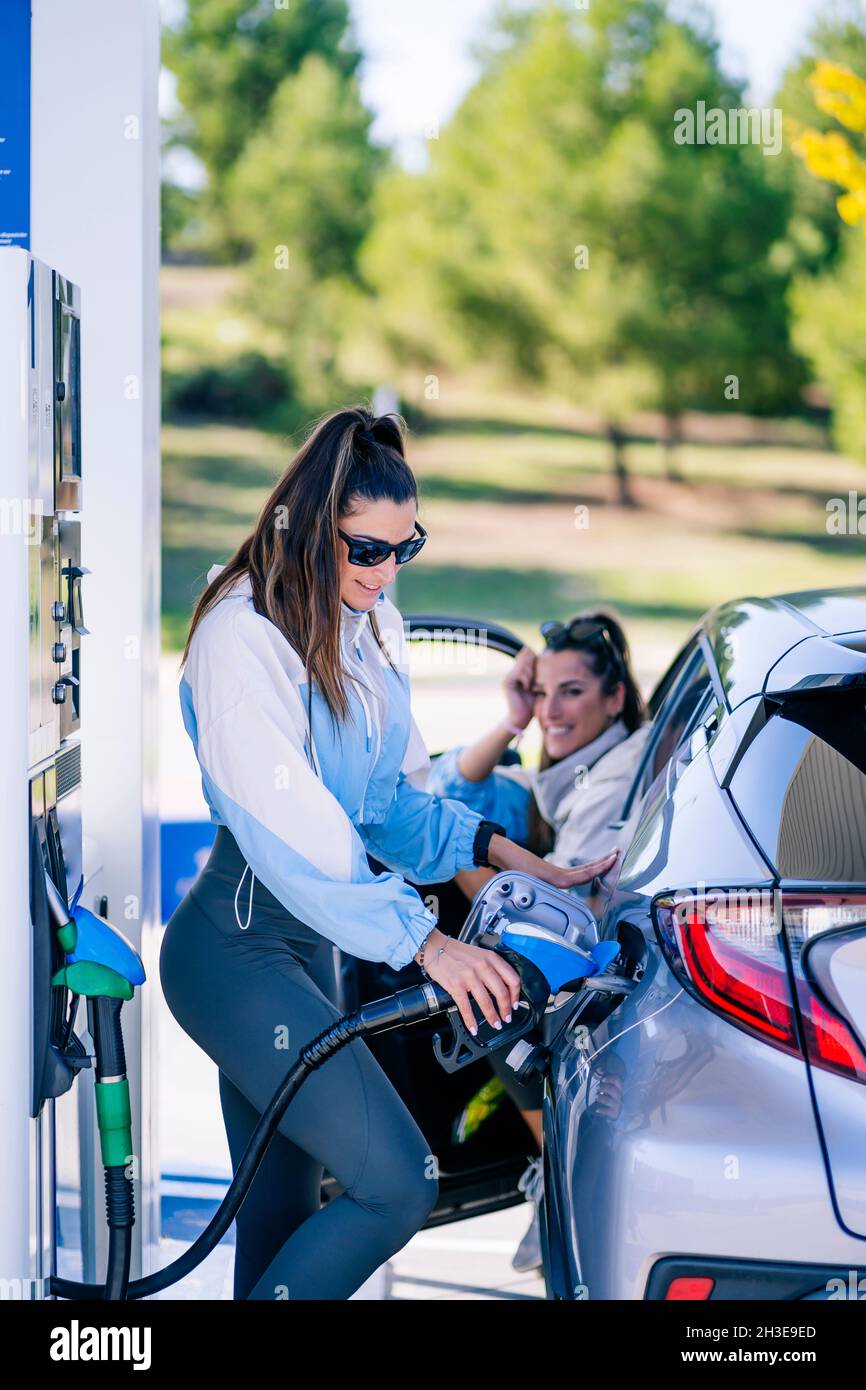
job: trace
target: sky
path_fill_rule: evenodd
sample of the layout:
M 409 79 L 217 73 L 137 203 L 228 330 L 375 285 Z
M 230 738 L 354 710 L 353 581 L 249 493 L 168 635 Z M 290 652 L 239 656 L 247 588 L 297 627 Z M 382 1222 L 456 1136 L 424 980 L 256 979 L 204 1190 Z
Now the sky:
M 361 77 L 363 98 L 375 116 L 374 139 L 394 146 L 402 163 L 416 168 L 425 160 L 425 130 L 433 123 L 445 123 L 474 79 L 471 45 L 496 9 L 497 0 L 349 0 L 357 37 L 365 56 Z M 822 0 L 703 0 L 714 15 L 723 46 L 723 62 L 732 74 L 748 78 L 750 99 L 761 105 L 768 101 L 784 68 L 797 50 Z M 173 79 L 165 72 L 161 84 L 161 107 L 165 115 L 171 112 Z M 172 162 L 171 176 L 188 183 L 196 182 L 193 168 Z M 163 18 L 168 19 L 181 8 L 184 0 L 162 0 Z M 687 9 L 691 0 L 672 0 Z
M 366 56 L 361 85 L 367 106 L 376 113 L 375 137 L 386 143 L 395 143 L 404 162 L 415 165 L 423 157 L 424 129 L 429 121 L 445 121 L 472 82 L 474 70 L 468 47 L 497 7 L 494 0 L 367 0 L 349 0 L 357 33 Z M 751 98 L 762 104 L 770 97 L 785 66 L 796 51 L 821 0 L 706 0 L 723 41 L 722 60 L 731 73 L 748 78 Z M 687 8 L 689 0 L 676 0 Z

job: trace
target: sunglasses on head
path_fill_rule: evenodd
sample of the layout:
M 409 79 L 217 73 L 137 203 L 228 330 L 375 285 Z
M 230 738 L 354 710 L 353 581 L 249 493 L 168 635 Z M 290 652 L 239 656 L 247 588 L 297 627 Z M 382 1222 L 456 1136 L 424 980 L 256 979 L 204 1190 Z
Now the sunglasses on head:
M 608 651 L 615 664 L 622 665 L 621 655 L 612 640 L 607 626 L 597 620 L 576 618 L 567 625 L 557 621 L 548 621 L 540 624 L 540 631 L 548 647 L 555 649 L 573 643 L 588 643 L 599 638 Z
M 348 547 L 348 559 L 351 564 L 369 567 L 382 563 L 393 553 L 398 564 L 405 564 L 417 555 L 425 543 L 428 534 L 417 520 L 414 526 L 419 535 L 394 545 L 378 540 L 370 540 L 351 536 L 338 529 L 338 534 Z

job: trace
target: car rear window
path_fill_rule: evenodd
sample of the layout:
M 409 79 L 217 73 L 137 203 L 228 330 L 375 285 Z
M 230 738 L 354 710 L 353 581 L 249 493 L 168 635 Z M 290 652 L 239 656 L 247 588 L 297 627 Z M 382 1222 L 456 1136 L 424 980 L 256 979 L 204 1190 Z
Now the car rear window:
M 866 696 L 862 689 L 796 696 L 788 699 L 751 744 L 730 782 L 730 792 L 753 833 L 781 877 L 825 882 L 856 883 L 866 882 Z

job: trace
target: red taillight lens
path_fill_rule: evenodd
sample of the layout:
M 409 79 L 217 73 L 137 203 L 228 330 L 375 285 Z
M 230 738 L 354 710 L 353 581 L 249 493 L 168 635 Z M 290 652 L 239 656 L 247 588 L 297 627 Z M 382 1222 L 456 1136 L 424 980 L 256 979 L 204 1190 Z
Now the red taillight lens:
M 682 1276 L 673 1279 L 669 1285 L 665 1295 L 665 1301 L 704 1301 L 710 1298 L 714 1285 L 714 1280 L 709 1277 L 691 1277 Z
M 708 1005 L 779 1048 L 800 1054 L 792 995 L 771 889 L 717 890 L 699 896 L 658 899 L 653 908 L 660 938 L 674 971 L 699 994 Z
M 783 894 L 766 889 L 718 889 L 699 895 L 660 898 L 652 905 L 658 935 L 672 969 L 707 1005 L 770 1044 L 794 1055 L 803 1056 L 783 932 L 788 935 L 804 1041 L 810 1063 L 866 1083 L 866 1058 L 849 1024 L 817 994 L 800 967 L 801 951 L 811 935 L 850 922 L 850 900 Z M 866 923 L 866 903 L 861 912 Z
M 806 1053 L 812 1065 L 850 1077 L 866 1085 L 866 1057 L 858 1039 L 848 1021 L 819 994 L 803 967 L 803 958 L 810 943 L 827 937 L 827 933 L 844 928 L 866 927 L 866 894 L 825 894 L 783 893 L 782 911 L 796 982 Z
M 853 1077 L 866 1084 L 866 1059 L 847 1024 L 824 1006 L 805 981 L 799 991 L 806 1049 L 810 1062 L 819 1067 Z

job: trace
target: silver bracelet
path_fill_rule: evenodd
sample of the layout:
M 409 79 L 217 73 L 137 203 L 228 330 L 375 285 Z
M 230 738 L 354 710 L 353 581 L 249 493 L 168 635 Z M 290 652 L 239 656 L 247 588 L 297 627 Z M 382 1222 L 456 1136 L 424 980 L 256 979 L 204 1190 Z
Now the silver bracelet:
M 425 938 L 420 948 L 420 958 L 417 963 L 418 963 L 425 978 L 430 979 L 425 962 L 426 950 L 432 931 L 438 929 L 434 926 Z M 445 946 L 438 948 L 434 961 L 444 952 Z

